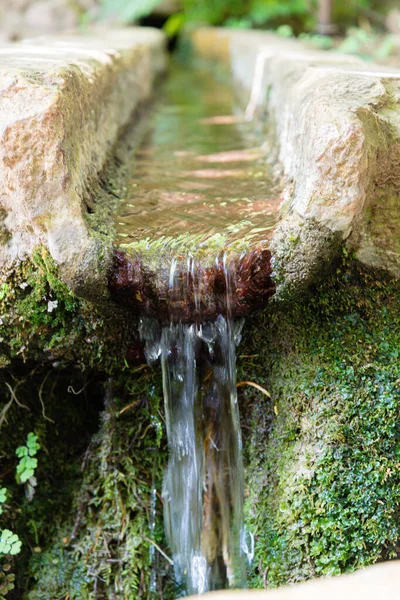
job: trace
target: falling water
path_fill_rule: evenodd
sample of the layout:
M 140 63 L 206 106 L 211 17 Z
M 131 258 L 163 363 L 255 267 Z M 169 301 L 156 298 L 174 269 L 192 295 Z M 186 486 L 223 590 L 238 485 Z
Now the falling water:
M 243 484 L 242 445 L 236 387 L 236 346 L 240 340 L 241 323 L 233 323 L 229 313 L 229 306 L 233 300 L 232 271 L 223 260 L 226 283 L 228 313 L 217 317 L 215 321 L 190 323 L 172 322 L 161 329 L 155 320 L 142 319 L 141 333 L 146 342 L 146 354 L 149 362 L 161 356 L 167 433 L 169 445 L 169 462 L 165 473 L 163 494 L 166 533 L 173 554 L 176 578 L 185 584 L 191 594 L 229 587 L 243 587 L 245 583 L 245 564 L 243 548 Z M 180 292 L 182 279 L 173 260 L 170 272 L 170 293 L 173 298 Z M 186 280 L 194 284 L 189 276 Z M 197 288 L 196 295 L 201 296 Z
M 268 276 L 268 238 L 277 221 L 280 199 L 266 167 L 265 148 L 261 146 L 253 127 L 238 114 L 231 86 L 212 78 L 208 70 L 175 66 L 160 95 L 163 99 L 154 114 L 152 127 L 136 157 L 132 178 L 132 187 L 128 189 L 118 217 L 117 232 L 120 240 L 112 289 L 115 297 L 145 315 L 140 326 L 148 362 L 161 359 L 169 453 L 169 462 L 165 472 L 163 494 L 166 532 L 173 559 L 176 579 L 188 593 L 201 593 L 216 589 L 245 586 L 245 561 L 254 551 L 251 537 L 245 535 L 243 525 L 243 504 L 244 492 L 241 435 L 236 387 L 236 347 L 240 340 L 241 322 L 234 322 L 233 314 L 245 314 L 246 298 L 250 295 L 263 301 L 271 292 Z

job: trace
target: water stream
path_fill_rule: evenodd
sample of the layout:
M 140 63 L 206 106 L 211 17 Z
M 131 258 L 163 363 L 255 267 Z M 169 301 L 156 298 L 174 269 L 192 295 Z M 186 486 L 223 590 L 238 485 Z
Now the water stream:
M 236 346 L 240 340 L 241 322 L 232 318 L 243 291 L 242 279 L 247 257 L 268 247 L 269 234 L 276 223 L 280 199 L 272 185 L 265 154 L 253 126 L 245 122 L 237 106 L 231 86 L 214 78 L 205 69 L 183 68 L 174 65 L 169 79 L 163 86 L 148 135 L 136 157 L 128 198 L 122 206 L 118 219 L 119 248 L 129 262 L 131 271 L 148 271 L 155 282 L 159 302 L 168 307 L 167 318 L 160 313 L 159 318 L 142 317 L 140 329 L 148 362 L 161 360 L 169 452 L 169 462 L 165 473 L 163 495 L 166 534 L 173 557 L 176 578 L 190 594 L 246 585 L 246 546 L 243 522 L 244 481 L 240 424 L 236 387 Z M 143 291 L 134 292 L 140 308 Z
M 243 516 L 243 498 L 244 492 L 241 433 L 236 388 L 236 346 L 240 339 L 241 322 L 234 324 L 229 315 L 219 315 L 214 322 L 198 323 L 172 323 L 161 328 L 152 319 L 142 319 L 141 334 L 146 343 L 145 351 L 149 363 L 161 356 L 167 434 L 169 445 L 169 462 L 165 474 L 163 495 L 166 534 L 173 554 L 176 578 L 180 582 L 184 582 L 189 593 L 202 593 L 210 590 L 245 586 L 245 566 Z

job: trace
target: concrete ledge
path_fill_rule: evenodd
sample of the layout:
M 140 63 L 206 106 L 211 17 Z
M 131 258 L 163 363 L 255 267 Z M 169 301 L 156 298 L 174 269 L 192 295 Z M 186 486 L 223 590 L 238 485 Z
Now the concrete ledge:
M 89 287 L 103 279 L 111 244 L 99 239 L 91 229 L 86 218 L 88 208 L 85 202 L 123 126 L 127 124 L 135 108 L 150 95 L 155 78 L 165 67 L 164 36 L 156 29 L 132 28 L 115 31 L 97 31 L 89 36 L 71 35 L 39 38 L 0 48 L 0 270 L 4 274 L 18 261 L 28 258 L 36 246 L 43 245 L 48 248 L 53 258 L 60 266 L 60 275 L 74 287 L 77 279 L 86 278 Z
M 323 270 L 345 244 L 365 266 L 383 269 L 396 277 L 400 276 L 400 122 L 400 71 L 366 63 L 358 58 L 306 49 L 297 41 L 283 39 L 271 34 L 257 32 L 204 28 L 194 32 L 191 37 L 195 52 L 205 58 L 222 59 L 229 63 L 233 76 L 247 97 L 247 118 L 266 117 L 267 136 L 272 161 L 278 161 L 284 180 L 283 220 L 276 231 L 271 244 L 274 264 L 274 276 L 278 286 L 277 296 L 285 297 L 303 289 Z
M 247 600 L 249 597 L 260 600 L 335 600 L 339 599 L 344 600 L 397 600 L 399 591 L 400 571 L 400 561 L 393 561 L 367 568 L 353 574 L 330 578 L 326 578 L 301 584 L 269 591 L 255 590 L 217 592 L 204 595 L 205 600 Z M 195 596 L 189 597 L 194 600 Z

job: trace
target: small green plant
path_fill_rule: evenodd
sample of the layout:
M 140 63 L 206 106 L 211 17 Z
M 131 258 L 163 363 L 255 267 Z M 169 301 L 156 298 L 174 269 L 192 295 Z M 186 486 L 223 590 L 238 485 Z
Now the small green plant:
M 4 554 L 15 555 L 19 554 L 21 550 L 22 543 L 19 539 L 18 535 L 7 529 L 4 529 L 1 534 L 0 539 L 0 554 Z
M 13 556 L 19 554 L 22 544 L 18 536 L 8 529 L 4 529 L 0 534 L 0 557 L 7 555 Z M 7 562 L 4 564 L 0 564 L 0 600 L 4 600 L 9 591 L 13 590 L 15 586 L 14 585 L 15 575 L 8 572 L 12 566 Z M 5 504 L 7 497 L 7 491 L 4 487 L 0 489 L 0 516 L 3 512 L 3 505 Z
M 38 436 L 31 432 L 27 436 L 26 445 L 16 448 L 16 454 L 20 459 L 16 469 L 16 478 L 18 483 L 27 484 L 33 489 L 32 486 L 36 485 L 36 481 L 32 481 L 37 464 L 37 460 L 35 456 L 40 448 L 38 441 Z M 18 555 L 21 551 L 22 543 L 17 534 L 6 528 L 0 531 L 0 557 Z M 0 563 L 0 600 L 4 600 L 9 591 L 14 589 L 15 574 L 7 572 L 12 568 L 8 561 L 5 564 Z M 6 487 L 0 488 L 0 516 L 4 512 L 3 508 L 7 499 L 8 493 Z
M 16 453 L 20 460 L 16 470 L 16 478 L 19 483 L 26 483 L 30 478 L 34 476 L 35 469 L 37 468 L 37 459 L 34 458 L 40 448 L 40 444 L 38 442 L 38 436 L 31 432 L 27 436 L 27 442 L 25 446 L 21 446 L 17 448 Z

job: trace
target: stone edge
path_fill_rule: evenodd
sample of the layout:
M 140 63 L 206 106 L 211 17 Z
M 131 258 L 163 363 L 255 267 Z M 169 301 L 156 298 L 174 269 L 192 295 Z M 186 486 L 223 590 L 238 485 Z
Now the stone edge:
M 222 60 L 229 65 L 234 78 L 247 102 L 246 116 L 250 119 L 260 117 L 267 118 L 267 138 L 271 157 L 283 179 L 282 221 L 272 237 L 273 276 L 277 286 L 276 298 L 289 299 L 305 290 L 339 254 L 342 248 L 355 253 L 356 258 L 367 267 L 383 270 L 396 277 L 400 277 L 400 235 L 394 226 L 400 217 L 400 209 L 390 205 L 392 225 L 385 229 L 383 224 L 378 227 L 371 221 L 371 214 L 379 214 L 380 205 L 399 190 L 400 156 L 400 71 L 365 62 L 356 57 L 311 50 L 294 40 L 287 40 L 271 33 L 223 29 L 201 28 L 189 33 L 194 53 L 205 59 Z
M 132 117 L 135 110 L 150 97 L 156 77 L 166 68 L 165 37 L 160 31 L 146 28 L 129 28 L 115 31 L 97 30 L 86 36 L 76 34 L 38 38 L 2 47 L 0 51 L 0 78 L 2 85 L 0 101 L 3 105 L 0 142 L 0 275 L 7 276 L 19 261 L 29 259 L 37 246 L 46 247 L 59 268 L 60 277 L 73 289 L 84 295 L 107 296 L 107 275 L 112 253 L 112 241 L 98 235 L 90 226 L 88 200 L 122 130 Z

